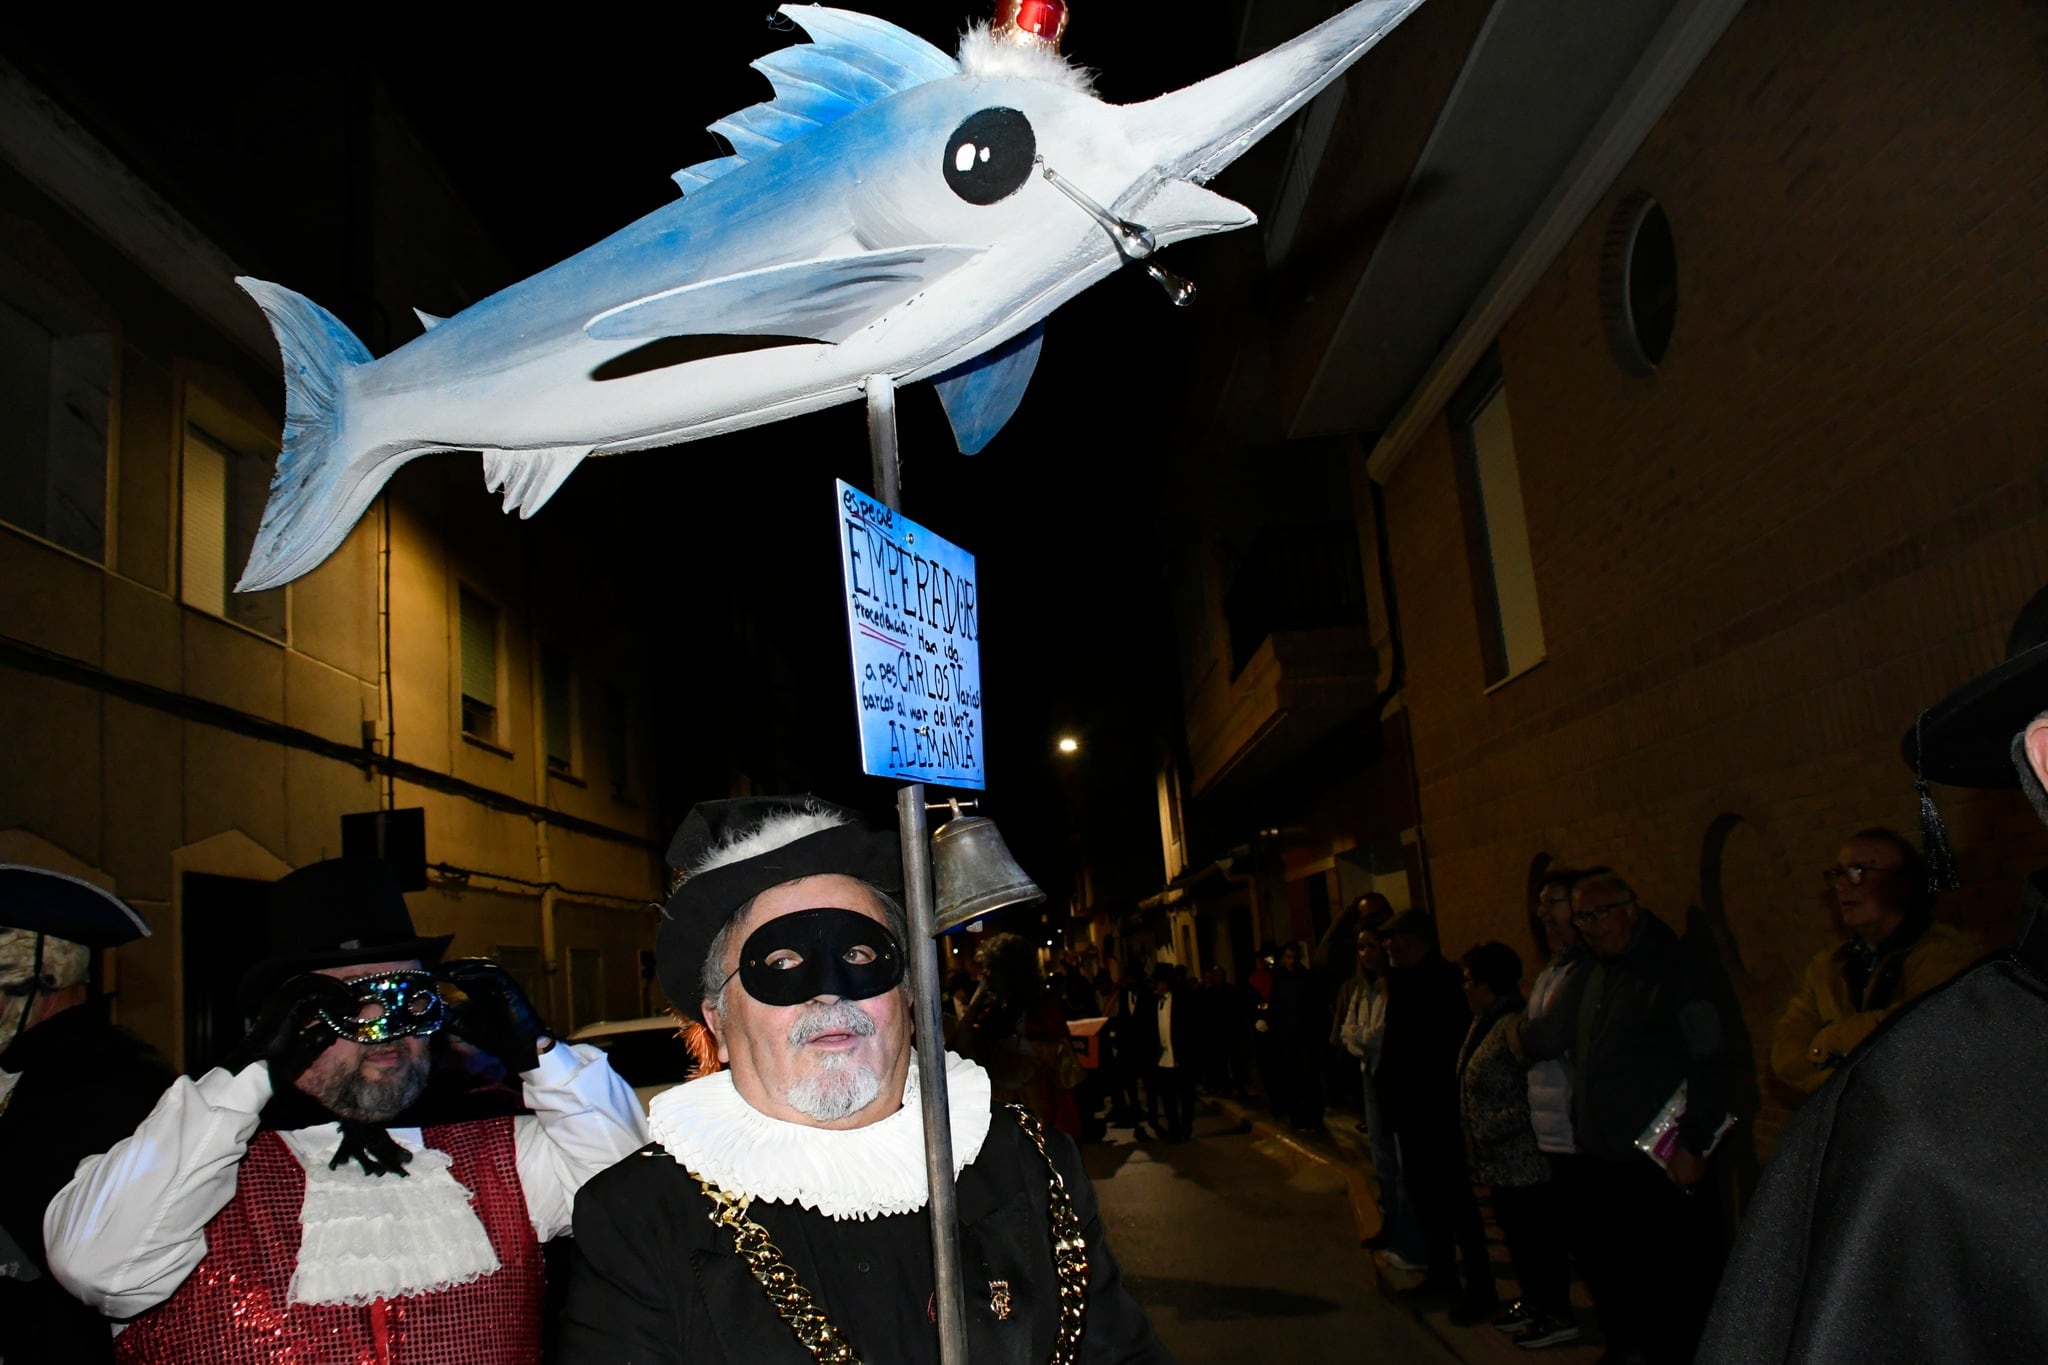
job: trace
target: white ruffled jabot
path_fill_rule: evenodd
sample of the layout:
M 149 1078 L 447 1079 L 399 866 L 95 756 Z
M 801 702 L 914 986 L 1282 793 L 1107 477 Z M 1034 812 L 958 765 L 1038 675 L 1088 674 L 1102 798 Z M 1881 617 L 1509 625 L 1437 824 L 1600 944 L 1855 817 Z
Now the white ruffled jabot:
M 501 1265 L 471 1201 L 473 1195 L 452 1174 L 449 1154 L 424 1145 L 420 1128 L 390 1128 L 390 1136 L 414 1154 L 404 1177 L 370 1177 L 352 1160 L 333 1170 L 329 1165 L 342 1140 L 338 1123 L 280 1133 L 305 1170 L 301 1246 L 288 1294 L 291 1303 L 364 1305 L 374 1300 L 441 1291 L 497 1271 Z
M 796 1204 L 837 1220 L 872 1218 L 922 1210 L 929 1199 L 918 1075 L 913 1058 L 900 1110 L 865 1127 L 842 1130 L 823 1129 L 769 1117 L 752 1108 L 738 1093 L 728 1070 L 678 1085 L 657 1096 L 649 1105 L 649 1134 L 681 1166 L 725 1190 L 769 1202 Z M 977 1064 L 950 1052 L 945 1059 L 955 1175 L 978 1155 L 991 1123 L 991 1089 L 987 1073 Z

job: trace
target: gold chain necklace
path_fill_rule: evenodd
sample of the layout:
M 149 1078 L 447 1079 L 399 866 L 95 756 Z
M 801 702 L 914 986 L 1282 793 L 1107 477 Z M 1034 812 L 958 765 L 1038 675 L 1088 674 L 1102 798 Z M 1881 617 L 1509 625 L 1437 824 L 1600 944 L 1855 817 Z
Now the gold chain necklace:
M 1059 1298 L 1059 1322 L 1051 1361 L 1052 1365 L 1075 1365 L 1085 1327 L 1088 1290 L 1088 1263 L 1086 1242 L 1068 1190 L 1047 1149 L 1043 1128 L 1036 1116 L 1021 1105 L 1011 1104 L 1005 1107 L 1013 1114 L 1047 1166 L 1049 1177 L 1049 1208 L 1055 1268 Z
M 732 1230 L 735 1249 L 801 1345 L 822 1365 L 861 1365 L 861 1357 L 819 1308 L 762 1225 L 747 1216 L 751 1197 L 728 1192 L 691 1171 L 711 1205 L 710 1216 L 715 1226 Z M 1088 1264 L 1086 1243 L 1068 1191 L 1047 1150 L 1043 1129 L 1036 1117 L 1020 1105 L 1006 1105 L 1046 1164 L 1049 1175 L 1049 1209 L 1059 1301 L 1059 1321 L 1050 1365 L 1075 1365 L 1085 1325 L 1088 1287 Z

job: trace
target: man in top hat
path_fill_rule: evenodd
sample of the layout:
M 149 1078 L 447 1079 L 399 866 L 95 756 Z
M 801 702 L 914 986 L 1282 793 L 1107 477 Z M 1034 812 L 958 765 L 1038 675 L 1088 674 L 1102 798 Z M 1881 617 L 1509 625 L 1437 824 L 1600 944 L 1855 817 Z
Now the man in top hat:
M 1786 1127 L 1742 1225 L 1698 1359 L 1704 1362 L 2040 1361 L 2048 1358 L 2048 1185 L 2040 1166 L 2048 1144 L 2048 1111 L 2039 1094 L 2048 1066 L 2048 870 L 2043 868 L 2024 884 L 2017 941 L 1894 1014 L 1872 1039 L 1850 1054 Z M 1905 738 L 1905 756 L 1925 780 L 1978 788 L 2020 788 L 2048 823 L 2048 589 L 2024 607 L 2010 636 L 2006 660 L 1927 710 Z M 1929 862 L 1946 862 L 1938 817 L 1927 802 Z
M 271 956 L 249 971 L 240 992 L 255 1024 L 228 1065 L 173 1084 L 133 1134 L 85 1164 L 52 1203 L 45 1223 L 52 1273 L 87 1304 L 126 1322 L 113 1347 L 121 1362 L 352 1362 L 523 1365 L 541 1358 L 542 1242 L 566 1230 L 577 1186 L 645 1139 L 637 1098 L 595 1049 L 555 1044 L 518 986 L 496 965 L 479 960 L 440 964 L 450 936 L 417 936 L 391 869 L 377 859 L 343 858 L 303 867 L 275 884 L 268 905 Z M 481 1052 L 519 1078 L 520 1091 L 474 1085 Z
M 149 934 L 142 917 L 115 895 L 81 880 L 39 867 L 0 864 L 0 1173 L 0 1334 L 0 1361 L 96 1362 L 110 1359 L 111 1338 L 106 1320 L 67 1294 L 48 1274 L 42 1231 L 45 1208 L 84 1157 L 104 1150 L 134 1128 L 172 1079 L 171 1069 L 144 1044 L 110 1021 L 108 998 L 89 995 L 91 954 Z
M 579 1364 L 777 1365 L 814 1359 L 920 1365 L 940 1358 L 920 1099 L 913 1059 L 897 835 L 864 826 L 852 812 L 805 798 L 760 798 L 699 804 L 680 829 L 668 857 L 684 878 L 668 902 L 656 949 L 661 982 L 671 1001 L 708 1027 L 724 1069 L 666 1091 L 650 1106 L 651 1145 L 589 1183 L 576 1200 L 576 1265 L 569 1284 L 560 1359 Z M 1121 1281 L 1074 1147 L 1018 1110 L 991 1109 L 989 1077 L 973 1062 L 947 1056 L 968 1353 L 975 1361 L 1163 1361 L 1169 1359 Z

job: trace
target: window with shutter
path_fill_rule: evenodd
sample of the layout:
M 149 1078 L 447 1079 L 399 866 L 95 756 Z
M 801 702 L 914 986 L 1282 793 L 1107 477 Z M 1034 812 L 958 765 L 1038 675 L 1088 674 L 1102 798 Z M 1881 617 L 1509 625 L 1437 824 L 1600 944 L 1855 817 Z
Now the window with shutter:
M 605 766 L 611 778 L 613 800 L 624 801 L 633 794 L 631 744 L 627 731 L 626 695 L 617 685 L 604 689 L 604 748 Z
M 1490 687 L 1506 681 L 1544 661 L 1546 651 L 1527 522 L 1505 388 L 1497 352 L 1483 359 L 1446 409 L 1458 451 L 1458 483 L 1480 632 L 1484 682 Z
M 226 515 L 227 457 L 217 447 L 188 431 L 184 454 L 181 507 L 180 596 L 186 604 L 219 617 L 226 614 Z
M 287 588 L 252 593 L 233 590 L 252 548 L 275 464 L 275 452 L 251 430 L 235 438 L 222 437 L 213 427 L 241 426 L 225 419 L 218 406 L 197 393 L 187 392 L 188 406 L 208 418 L 209 426 L 188 425 L 184 432 L 180 505 L 179 594 L 186 605 L 232 621 L 277 640 L 287 638 Z
M 547 644 L 542 651 L 543 726 L 547 765 L 551 771 L 569 773 L 574 771 L 574 676 L 573 659 L 568 650 Z
M 98 320 L 44 284 L 8 273 L 9 299 L 0 303 L 0 520 L 94 561 L 104 561 L 107 508 L 108 427 L 113 381 L 113 346 Z M 16 296 L 16 287 L 37 297 Z
M 463 733 L 492 744 L 499 743 L 498 710 L 498 612 L 495 606 L 465 587 L 459 592 L 459 614 L 461 725 Z

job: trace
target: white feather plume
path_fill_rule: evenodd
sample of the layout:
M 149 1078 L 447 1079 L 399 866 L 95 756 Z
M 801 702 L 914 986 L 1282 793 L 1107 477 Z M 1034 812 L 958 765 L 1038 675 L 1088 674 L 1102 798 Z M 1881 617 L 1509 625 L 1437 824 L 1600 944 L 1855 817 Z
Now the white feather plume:
M 1007 77 L 1039 80 L 1062 86 L 1081 94 L 1094 96 L 1094 73 L 1070 60 L 1042 43 L 1013 41 L 996 36 L 986 22 L 976 21 L 962 34 L 957 58 L 965 74 L 983 78 Z
M 753 829 L 735 834 L 698 856 L 686 870 L 686 876 L 695 876 L 715 868 L 741 862 L 771 852 L 808 836 L 851 823 L 844 814 L 811 806 L 806 806 L 770 816 Z

